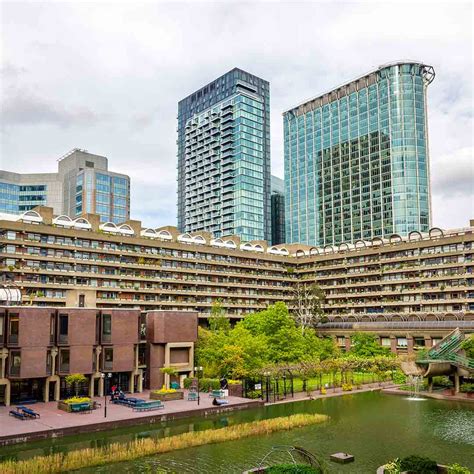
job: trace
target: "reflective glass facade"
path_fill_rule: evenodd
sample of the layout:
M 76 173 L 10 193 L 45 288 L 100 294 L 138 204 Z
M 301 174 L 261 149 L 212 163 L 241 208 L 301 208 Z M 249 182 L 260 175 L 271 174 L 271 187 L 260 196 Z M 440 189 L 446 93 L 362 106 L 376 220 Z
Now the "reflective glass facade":
M 425 232 L 430 228 L 430 207 L 429 174 L 426 108 L 426 86 L 435 78 L 432 67 L 417 63 L 396 63 L 386 66 L 289 111 L 284 114 L 285 187 L 286 191 L 286 242 L 299 242 L 314 245 L 334 244 L 397 234 L 405 235 L 414 230 Z
M 244 240 L 270 239 L 270 201 L 269 82 L 238 69 L 234 69 L 178 103 L 178 226 L 183 232 L 208 231 L 217 236 L 236 234 Z
M 47 199 L 47 185 L 20 185 L 2 182 L 0 182 L 0 212 L 11 213 L 20 213 L 31 209 L 39 205 L 46 205 Z
M 77 174 L 76 187 L 76 202 L 75 215 L 78 216 L 84 213 L 95 213 L 99 215 L 102 222 L 107 222 L 120 223 L 129 219 L 129 178 L 110 175 L 103 172 L 98 172 L 92 169 L 87 169 Z

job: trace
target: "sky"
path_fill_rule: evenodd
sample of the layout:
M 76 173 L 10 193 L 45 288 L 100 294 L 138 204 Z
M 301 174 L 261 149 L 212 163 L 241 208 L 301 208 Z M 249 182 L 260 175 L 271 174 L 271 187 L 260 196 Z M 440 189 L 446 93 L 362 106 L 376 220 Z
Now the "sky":
M 75 147 L 109 157 L 109 169 L 131 175 L 131 217 L 148 226 L 176 225 L 176 118 L 178 101 L 235 66 L 270 81 L 272 173 L 283 178 L 283 111 L 388 62 L 403 59 L 419 60 L 436 68 L 436 78 L 428 88 L 429 145 L 431 170 L 433 225 L 445 228 L 465 227 L 474 216 L 473 98 L 473 7 L 471 2 L 383 1 L 352 2 L 328 1 L 321 2 L 269 1 L 242 2 L 227 0 L 212 2 L 114 2 L 110 1 L 80 2 L 0 2 L 0 94 L 1 100 L 0 169 L 19 172 L 56 172 L 58 158 Z

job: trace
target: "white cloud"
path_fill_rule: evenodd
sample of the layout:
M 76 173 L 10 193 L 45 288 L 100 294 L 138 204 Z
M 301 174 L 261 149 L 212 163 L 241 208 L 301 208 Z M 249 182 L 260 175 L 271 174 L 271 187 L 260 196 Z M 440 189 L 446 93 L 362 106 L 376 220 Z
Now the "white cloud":
M 437 76 L 429 88 L 429 122 L 434 224 L 441 226 L 463 226 L 474 213 L 472 190 L 467 179 L 472 151 L 472 4 L 457 2 L 434 3 L 430 2 L 252 2 L 131 2 L 127 4 L 109 1 L 100 3 L 54 2 L 42 3 L 32 2 L 4 4 L 2 17 L 3 67 L 0 86 L 3 100 L 12 103 L 11 88 L 30 92 L 12 107 L 14 122 L 2 133 L 0 148 L 2 167 L 15 171 L 54 171 L 57 157 L 75 145 L 109 157 L 111 169 L 130 174 L 132 178 L 132 215 L 154 226 L 175 223 L 176 179 L 176 124 L 177 102 L 197 88 L 236 66 L 269 80 L 271 84 L 272 168 L 275 174 L 283 176 L 282 111 L 384 63 L 402 58 L 419 59 L 435 67 Z M 94 126 L 86 126 L 90 117 Z

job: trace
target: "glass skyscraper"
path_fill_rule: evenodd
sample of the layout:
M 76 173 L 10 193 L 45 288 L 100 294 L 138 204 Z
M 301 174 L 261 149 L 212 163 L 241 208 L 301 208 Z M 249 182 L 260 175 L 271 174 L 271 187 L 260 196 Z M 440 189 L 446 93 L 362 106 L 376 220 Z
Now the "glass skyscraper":
M 183 232 L 209 231 L 217 237 L 234 234 L 245 240 L 271 240 L 270 205 L 270 135 L 269 82 L 239 69 L 235 68 L 179 102 L 178 113 L 178 227 Z
M 319 246 L 388 236 L 395 234 L 405 235 L 412 231 L 427 232 L 431 224 L 427 121 L 426 110 L 426 90 L 435 75 L 432 67 L 421 63 L 408 61 L 387 64 L 359 78 L 294 108 L 284 113 L 284 135 L 287 242 L 300 242 Z

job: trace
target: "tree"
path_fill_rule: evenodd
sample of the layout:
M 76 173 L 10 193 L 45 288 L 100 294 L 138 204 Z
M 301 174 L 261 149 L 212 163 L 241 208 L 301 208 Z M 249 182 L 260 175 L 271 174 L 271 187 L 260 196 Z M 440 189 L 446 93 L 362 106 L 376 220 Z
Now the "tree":
M 77 373 L 75 374 L 71 374 L 66 376 L 65 379 L 66 385 L 70 388 L 74 389 L 76 398 L 78 395 L 80 385 L 85 383 L 88 381 L 87 380 L 86 376 L 82 374 Z
M 461 349 L 465 350 L 466 357 L 470 358 L 474 358 L 474 334 L 471 334 L 469 337 L 464 340 L 461 344 Z
M 352 335 L 351 339 L 352 345 L 350 350 L 350 354 L 355 355 L 361 357 L 372 357 L 380 355 L 390 355 L 390 349 L 381 346 L 377 339 L 376 335 L 372 333 L 365 333 L 357 332 Z
M 209 326 L 212 331 L 228 331 L 230 328 L 230 322 L 226 315 L 225 310 L 223 307 L 221 300 L 218 300 L 212 304 L 211 313 L 209 319 Z
M 304 333 L 307 328 L 316 327 L 319 323 L 327 321 L 322 308 L 325 297 L 324 293 L 320 287 L 316 284 L 312 284 L 304 282 L 300 282 L 293 286 L 293 297 L 292 301 L 293 311 L 293 316 L 298 326 L 301 327 L 301 332 Z
M 170 388 L 170 378 L 178 375 L 178 370 L 177 372 L 176 368 L 170 367 L 162 367 L 161 369 L 160 367 L 160 372 L 167 376 L 166 388 Z

